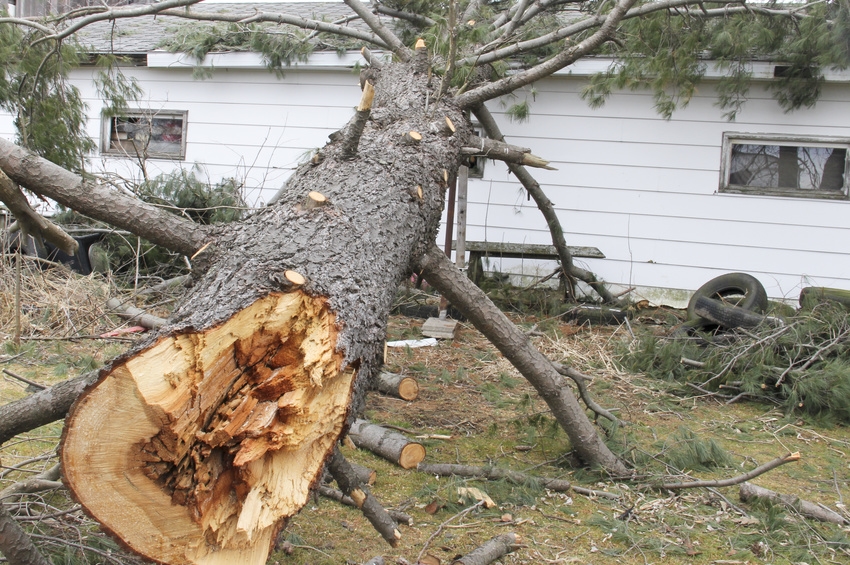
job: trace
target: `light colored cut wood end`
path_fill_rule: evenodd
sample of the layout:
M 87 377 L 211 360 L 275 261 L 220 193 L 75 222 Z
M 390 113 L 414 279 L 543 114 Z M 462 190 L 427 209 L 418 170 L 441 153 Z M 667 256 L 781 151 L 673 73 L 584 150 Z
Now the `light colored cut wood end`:
M 417 467 L 419 463 L 424 460 L 426 453 L 424 446 L 418 443 L 409 443 L 401 450 L 401 454 L 399 458 L 399 465 L 405 469 L 413 469 Z
M 398 388 L 398 393 L 400 398 L 407 401 L 413 401 L 418 397 L 419 389 L 417 381 L 411 377 L 405 377 L 400 382 Z
M 426 48 L 426 44 L 424 40 L 425 39 L 420 38 L 416 41 L 414 49 L 417 50 L 425 49 Z
M 447 116 L 445 118 L 446 125 L 451 132 L 454 133 L 456 132 L 456 128 L 451 119 Z

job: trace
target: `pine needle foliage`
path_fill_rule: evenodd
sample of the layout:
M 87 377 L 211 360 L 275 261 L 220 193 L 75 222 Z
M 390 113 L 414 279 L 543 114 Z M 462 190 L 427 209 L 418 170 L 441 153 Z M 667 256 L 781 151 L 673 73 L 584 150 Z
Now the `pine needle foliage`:
M 752 10 L 732 12 L 720 17 L 709 17 L 699 9 L 657 12 L 644 17 L 628 19 L 621 24 L 620 40 L 607 46 L 606 54 L 616 57 L 616 63 L 607 71 L 594 76 L 581 95 L 593 107 L 600 107 L 613 91 L 623 89 L 648 89 L 653 92 L 656 108 L 661 115 L 669 119 L 676 109 L 686 107 L 697 91 L 697 85 L 704 77 L 710 60 L 728 73 L 718 83 L 718 104 L 727 119 L 734 120 L 746 100 L 751 82 L 750 63 L 755 60 L 769 60 L 777 63 L 777 74 L 767 85 L 779 105 L 786 111 L 813 106 L 820 96 L 824 69 L 846 69 L 850 61 L 850 9 L 847 2 L 815 2 L 764 2 Z
M 711 342 L 644 335 L 618 355 L 618 361 L 625 369 L 682 385 L 680 390 L 704 395 L 706 390 L 725 400 L 754 399 L 777 404 L 789 415 L 803 415 L 816 419 L 823 424 L 850 423 L 850 312 L 840 304 L 824 302 L 809 310 L 802 310 L 787 319 L 782 327 L 765 327 L 715 336 L 705 336 Z M 683 359 L 697 362 L 685 364 Z
M 53 41 L 34 42 L 34 34 L 18 26 L 7 23 L 0 26 L 0 107 L 12 114 L 17 133 L 16 143 L 69 170 L 82 171 L 84 154 L 94 149 L 95 145 L 85 132 L 86 106 L 78 89 L 66 82 L 67 72 L 81 62 L 81 52 L 72 42 L 60 43 Z
M 667 462 L 675 469 L 683 471 L 692 470 L 707 470 L 712 468 L 733 466 L 734 462 L 730 455 L 712 439 L 705 440 L 699 437 L 691 430 L 686 427 L 682 427 L 671 438 L 665 454 Z

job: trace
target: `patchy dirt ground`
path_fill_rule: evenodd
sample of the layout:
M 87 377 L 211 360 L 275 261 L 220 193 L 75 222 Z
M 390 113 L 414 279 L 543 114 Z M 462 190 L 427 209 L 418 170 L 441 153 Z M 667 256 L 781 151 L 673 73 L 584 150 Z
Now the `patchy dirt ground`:
M 801 518 L 792 508 L 762 503 L 744 504 L 738 498 L 738 486 L 674 491 L 652 488 L 662 480 L 721 479 L 735 477 L 786 453 L 800 452 L 802 458 L 752 480 L 758 485 L 820 504 L 848 517 L 844 503 L 850 496 L 850 432 L 846 427 L 819 428 L 760 404 L 740 403 L 727 406 L 711 399 L 672 395 L 667 382 L 620 371 L 614 357 L 632 338 L 627 328 L 578 326 L 555 319 L 515 318 L 550 359 L 565 362 L 594 377 L 590 389 L 596 400 L 626 422 L 617 429 L 606 426 L 610 445 L 635 467 L 635 479 L 620 483 L 576 465 L 567 440 L 527 383 L 477 331 L 462 323 L 455 341 L 441 341 L 436 347 L 388 349 L 386 370 L 416 377 L 420 387 L 420 397 L 411 403 L 374 393 L 368 400 L 366 416 L 374 422 L 395 427 L 421 439 L 427 450 L 426 461 L 505 467 L 532 475 L 564 479 L 592 491 L 606 492 L 617 498 L 547 491 L 536 484 L 435 477 L 395 466 L 365 451 L 345 447 L 349 459 L 376 470 L 378 478 L 372 492 L 388 507 L 404 511 L 413 518 L 413 526 L 401 526 L 402 539 L 397 548 L 388 547 L 358 511 L 323 498 L 316 498 L 286 525 L 269 563 L 284 565 L 322 565 L 364 562 L 381 554 L 387 563 L 415 563 L 421 554 L 448 564 L 498 534 L 516 532 L 524 545 L 503 560 L 512 564 L 643 564 L 850 563 L 849 528 Z M 0 368 L 47 386 L 94 367 L 120 352 L 129 342 L 99 339 L 67 340 L 70 335 L 98 335 L 123 323 L 103 310 L 101 299 L 112 290 L 106 281 L 88 280 L 94 290 L 83 297 L 65 294 L 42 281 L 44 292 L 64 297 L 50 305 L 29 308 L 24 335 L 52 339 L 25 339 L 20 349 L 13 346 L 8 287 L 1 293 Z M 6 501 L 58 563 L 129 563 L 60 490 Z M 54 424 L 8 442 L 0 450 L 0 489 L 53 465 L 60 424 Z M 495 500 L 497 508 L 462 513 L 474 502 L 460 499 L 457 488 L 475 486 Z M 392 317 L 388 339 L 419 338 L 422 319 Z M 25 384 L 5 374 L 0 382 L 0 401 L 4 403 L 26 395 Z M 721 464 L 702 469 L 675 467 L 701 457 Z M 32 304 L 36 304 L 38 288 L 32 287 Z

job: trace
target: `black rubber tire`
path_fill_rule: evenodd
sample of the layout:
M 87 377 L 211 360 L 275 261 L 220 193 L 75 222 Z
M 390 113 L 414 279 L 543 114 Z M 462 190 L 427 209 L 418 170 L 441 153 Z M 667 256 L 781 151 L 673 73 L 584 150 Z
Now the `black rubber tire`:
M 731 329 L 740 327 L 745 328 L 753 328 L 763 324 L 774 324 L 766 316 L 722 301 L 705 297 L 698 297 L 695 307 L 695 311 L 703 318 L 719 325 L 723 328 Z
M 764 313 L 768 307 L 768 299 L 766 291 L 762 284 L 754 277 L 745 273 L 728 273 L 712 279 L 699 288 L 690 299 L 687 310 L 688 319 L 690 320 L 697 317 L 694 311 L 698 299 L 702 296 L 712 299 L 724 301 L 753 312 Z

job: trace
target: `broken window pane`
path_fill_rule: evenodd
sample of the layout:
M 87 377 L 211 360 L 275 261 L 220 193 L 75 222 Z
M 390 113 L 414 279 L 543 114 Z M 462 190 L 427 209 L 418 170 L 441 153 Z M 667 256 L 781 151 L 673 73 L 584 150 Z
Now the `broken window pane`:
M 130 113 L 105 119 L 109 123 L 108 143 L 104 149 L 104 153 L 127 155 L 135 157 L 160 157 L 182 159 L 185 155 L 185 112 L 172 113 L 158 112 L 155 116 L 141 113 Z
M 775 194 L 786 192 L 804 196 L 840 196 L 845 194 L 845 176 L 847 157 L 847 147 L 808 144 L 750 143 L 742 141 L 729 143 L 731 149 L 728 159 L 728 184 L 725 188 L 730 191 Z

